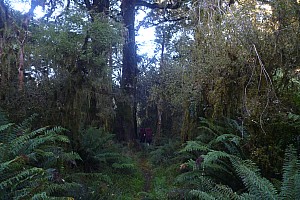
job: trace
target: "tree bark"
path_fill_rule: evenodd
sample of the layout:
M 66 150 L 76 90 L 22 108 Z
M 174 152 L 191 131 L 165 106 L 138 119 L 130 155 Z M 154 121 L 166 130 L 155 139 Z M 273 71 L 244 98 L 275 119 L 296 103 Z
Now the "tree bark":
M 163 94 L 164 88 L 163 83 L 164 85 L 162 78 L 163 80 L 164 72 L 164 59 L 165 41 L 165 30 L 163 27 L 163 35 L 161 47 L 161 52 L 160 69 L 160 81 L 159 79 L 160 85 L 160 89 L 159 96 L 157 104 L 157 127 L 155 139 L 155 143 L 159 143 L 162 134 L 161 133 L 162 122 L 163 106 L 164 99 L 163 98 Z
M 125 42 L 123 48 L 123 64 L 122 68 L 121 91 L 122 99 L 119 99 L 117 105 L 117 117 L 116 121 L 117 125 L 117 135 L 119 140 L 132 141 L 136 138 L 137 134 L 136 113 L 136 88 L 137 66 L 136 56 L 135 33 L 135 29 L 134 25 L 135 17 L 135 8 L 136 0 L 123 0 L 121 5 L 124 27 L 125 25 L 125 32 L 124 36 Z

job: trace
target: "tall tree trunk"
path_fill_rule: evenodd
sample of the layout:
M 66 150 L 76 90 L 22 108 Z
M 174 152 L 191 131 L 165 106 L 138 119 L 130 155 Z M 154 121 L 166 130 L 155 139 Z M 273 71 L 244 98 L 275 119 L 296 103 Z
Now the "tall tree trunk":
M 164 87 L 163 85 L 164 67 L 164 59 L 165 41 L 165 30 L 163 27 L 163 35 L 161 47 L 161 52 L 160 69 L 160 81 L 159 79 L 160 85 L 160 89 L 159 96 L 157 104 L 157 127 L 155 139 L 155 143 L 159 143 L 159 142 L 161 138 L 162 117 L 163 111 L 163 101 L 164 103 L 163 96 Z
M 152 9 L 176 9 L 180 7 L 182 3 L 178 2 L 173 4 L 171 3 L 148 3 L 147 1 L 139 0 L 122 0 L 121 9 L 122 10 L 123 22 L 126 29 L 126 32 L 124 36 L 125 42 L 123 49 L 123 59 L 122 76 L 121 83 L 122 99 L 117 100 L 117 106 L 116 131 L 119 140 L 132 141 L 137 137 L 137 131 L 136 108 L 136 91 L 137 65 L 136 54 L 135 33 L 135 29 L 134 25 L 135 19 L 135 6 L 143 6 Z
M 117 116 L 117 124 L 118 126 L 116 131 L 119 139 L 121 140 L 130 141 L 134 140 L 136 137 L 137 128 L 136 119 L 136 86 L 137 66 L 136 55 L 135 32 L 134 22 L 135 20 L 135 0 L 123 0 L 121 6 L 124 24 L 125 28 L 125 42 L 123 48 L 123 58 L 122 77 L 121 82 L 122 100 L 118 100 L 117 107 L 118 105 Z

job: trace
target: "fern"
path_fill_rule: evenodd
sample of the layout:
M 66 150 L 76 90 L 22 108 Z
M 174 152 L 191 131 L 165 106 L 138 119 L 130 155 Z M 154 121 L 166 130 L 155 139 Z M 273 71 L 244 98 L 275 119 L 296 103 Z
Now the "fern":
M 93 127 L 91 127 L 81 133 L 81 140 L 79 152 L 82 158 L 84 163 L 89 163 L 89 167 L 92 173 L 100 164 L 102 168 L 106 167 L 109 168 L 113 167 L 117 169 L 132 168 L 133 166 L 131 162 L 125 157 L 119 153 L 117 146 L 112 139 L 114 135 L 108 133 L 102 129 L 98 129 Z
M 218 162 L 219 162 L 224 158 L 230 158 L 233 156 L 225 152 L 221 151 L 215 151 L 213 150 L 209 152 L 205 155 L 204 154 L 204 158 L 203 165 L 205 166 L 211 163 Z
M 13 123 L 8 123 L 6 124 L 0 125 L 0 144 L 2 143 L 6 143 L 11 140 L 15 138 L 16 136 L 12 134 L 9 134 L 11 133 L 7 130 L 10 128 L 15 124 Z
M 200 190 L 191 190 L 189 193 L 191 196 L 196 197 L 199 199 L 223 199 L 234 200 L 245 199 L 245 198 L 232 191 L 232 189 L 226 186 L 218 184 L 215 184 L 211 189 L 205 192 Z M 248 198 L 251 199 L 253 198 Z
M 299 177 L 300 171 L 300 165 L 299 161 L 297 157 L 297 152 L 294 147 L 291 144 L 286 150 L 285 155 L 285 159 L 283 169 L 283 181 L 280 194 L 280 197 L 284 199 L 284 198 L 289 199 L 299 199 L 300 195 L 300 179 L 299 181 L 300 175 Z
M 260 175 L 259 170 L 254 163 L 249 160 L 242 160 L 242 152 L 239 147 L 244 139 L 235 134 L 233 129 L 229 129 L 231 133 L 227 131 L 222 134 L 223 129 L 216 125 L 216 127 L 206 121 L 206 130 L 209 129 L 211 134 L 210 141 L 205 140 L 195 141 L 188 141 L 186 145 L 181 151 L 181 153 L 188 153 L 193 158 L 201 156 L 203 159 L 198 165 L 200 164 L 202 168 L 192 167 L 193 171 L 187 172 L 178 176 L 177 180 L 187 186 L 190 190 L 189 194 L 198 199 L 220 199 L 278 199 L 279 197 L 278 193 L 274 186 L 271 182 Z M 294 153 L 286 154 L 286 164 L 285 168 L 287 179 L 290 183 L 285 184 L 287 192 L 289 188 L 294 192 L 292 196 L 288 196 L 288 199 L 295 199 L 296 193 L 296 179 L 290 179 L 293 177 L 300 176 L 297 174 L 299 165 Z M 190 159 L 187 163 L 188 166 L 197 165 L 195 160 Z M 236 193 L 235 189 L 244 190 L 246 191 L 243 193 Z M 232 128 L 236 128 L 237 124 L 233 123 Z M 236 184 L 240 181 L 242 185 L 237 186 Z M 235 188 L 229 188 L 232 184 Z M 299 180 L 297 183 L 299 188 Z M 200 139 L 204 137 L 197 137 Z
M 230 141 L 236 144 L 236 145 L 240 145 L 239 144 L 241 140 L 242 139 L 238 136 L 233 134 L 223 134 L 219 136 L 214 140 L 212 141 L 216 143 L 221 142 L 226 142 Z
M 10 123 L 9 122 L 4 113 L 2 109 L 0 107 L 0 126 L 3 125 Z
M 15 124 L 13 123 L 7 123 L 9 124 L 4 124 L 0 126 L 0 132 L 1 132 L 7 129 L 13 125 Z
M 171 139 L 169 138 L 162 138 L 161 141 L 161 145 L 157 146 L 153 146 L 153 150 L 150 151 L 150 153 L 145 155 L 145 156 L 150 155 L 149 159 L 152 164 L 157 166 L 162 165 L 169 166 L 175 163 L 179 163 L 183 160 L 179 157 L 184 154 L 179 154 L 178 149 L 181 144 L 182 143 L 178 142 L 179 138 L 174 139 L 176 138 Z
M 57 194 L 61 194 L 62 195 L 68 193 L 73 193 L 70 191 L 80 191 L 80 190 L 82 187 L 82 185 L 75 182 L 64 182 L 59 184 L 57 183 L 52 183 L 48 185 L 45 192 L 46 192 L 46 194 L 53 196 Z
M 176 178 L 177 182 L 182 183 L 186 186 L 193 188 L 188 192 L 189 196 L 195 197 L 198 199 L 206 199 L 207 197 L 215 199 L 220 199 L 221 196 L 222 198 L 223 199 L 243 199 L 241 196 L 236 193 L 232 191 L 232 189 L 227 186 L 220 184 L 216 184 L 215 181 L 204 174 L 200 174 L 195 171 L 191 171 L 180 175 Z
M 33 121 L 38 115 L 36 114 L 32 114 L 32 115 L 19 124 L 16 125 L 15 130 L 23 131 L 25 130 L 29 130 L 31 129 L 31 125 Z
M 35 194 L 32 198 L 32 200 L 46 200 L 44 199 L 49 200 L 74 200 L 74 198 L 70 197 L 52 197 L 48 196 L 46 192 L 42 192 L 42 193 Z
M 60 157 L 62 160 L 66 161 L 81 160 L 83 159 L 80 157 L 78 153 L 74 152 L 63 152 Z
M 232 154 L 239 155 L 240 155 L 240 151 L 238 147 L 239 147 L 241 142 L 242 138 L 236 135 L 232 134 L 223 134 L 217 137 L 209 143 L 210 148 L 211 147 L 216 144 L 221 143 L 223 143 L 227 151 Z
M 249 194 L 261 199 L 276 199 L 277 195 L 277 192 L 275 188 L 272 184 L 271 182 L 264 178 L 262 178 L 257 167 L 249 160 L 242 160 L 244 161 L 235 158 L 231 158 L 230 160 L 239 176 L 249 191 Z
M 209 128 L 205 130 L 209 130 L 211 133 L 219 135 L 225 132 L 227 130 L 222 126 L 218 125 L 216 122 L 209 120 L 205 118 L 200 117 L 201 121 L 201 124 L 200 129 L 205 127 Z
M 108 184 L 112 184 L 112 180 L 111 179 L 108 175 L 101 173 L 75 173 L 71 175 L 70 174 L 69 179 L 70 179 L 76 182 L 84 181 L 88 182 L 88 181 L 92 180 L 96 182 L 103 182 Z
M 66 129 L 59 127 L 52 127 L 54 128 L 44 127 L 31 132 L 30 122 L 34 119 L 34 115 L 19 125 L 11 123 L 0 126 L 0 132 L 1 138 L 6 138 L 1 141 L 0 150 L 0 193 L 7 199 L 50 199 L 51 195 L 55 195 L 46 190 L 53 186 L 54 180 L 50 179 L 53 175 L 49 167 L 60 169 L 58 163 L 62 163 L 71 160 L 76 160 L 80 159 L 79 155 L 73 152 L 66 152 L 59 144 L 69 143 L 69 139 L 65 136 L 60 134 Z M 60 188 L 71 189 L 67 187 L 70 183 L 66 183 L 64 184 L 60 184 Z M 47 160 L 52 160 L 55 162 L 49 162 L 47 165 Z
M 198 199 L 207 200 L 215 200 L 216 198 L 212 195 L 206 192 L 197 190 L 191 190 L 190 192 L 190 196 L 191 195 L 198 198 Z
M 40 168 L 32 167 L 33 168 L 26 169 L 15 175 L 5 180 L 2 180 L 1 184 L 0 182 L 0 189 L 3 190 L 8 190 L 6 189 L 12 190 L 12 191 L 25 181 L 34 181 L 34 178 L 37 176 L 45 176 L 45 172 L 44 170 Z
M 187 143 L 185 147 L 179 152 L 183 153 L 181 152 L 187 152 L 202 151 L 206 152 L 210 150 L 207 146 L 208 145 L 202 144 L 200 143 L 202 142 L 194 141 L 187 141 Z
M 130 163 L 120 163 L 122 164 L 118 163 L 114 163 L 112 166 L 113 168 L 120 169 L 131 169 L 129 170 L 135 169 L 135 168 L 134 164 Z

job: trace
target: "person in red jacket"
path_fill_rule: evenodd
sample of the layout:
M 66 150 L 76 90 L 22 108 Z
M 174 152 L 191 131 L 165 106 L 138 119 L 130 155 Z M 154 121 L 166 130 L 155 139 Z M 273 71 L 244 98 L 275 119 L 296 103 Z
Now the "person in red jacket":
M 145 128 L 145 142 L 149 145 L 152 143 L 153 137 L 152 129 L 150 128 Z
M 140 134 L 139 132 L 140 139 L 140 143 L 145 143 L 146 137 L 146 133 L 145 128 L 140 128 Z

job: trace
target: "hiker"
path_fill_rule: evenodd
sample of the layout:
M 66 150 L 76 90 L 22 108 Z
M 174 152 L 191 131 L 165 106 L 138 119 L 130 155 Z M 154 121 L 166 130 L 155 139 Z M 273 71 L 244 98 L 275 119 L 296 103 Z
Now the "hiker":
M 152 142 L 153 134 L 152 133 L 152 129 L 150 128 L 145 128 L 145 141 L 149 146 Z
M 145 143 L 146 135 L 146 133 L 145 128 L 140 128 L 139 137 L 140 135 L 140 143 Z

